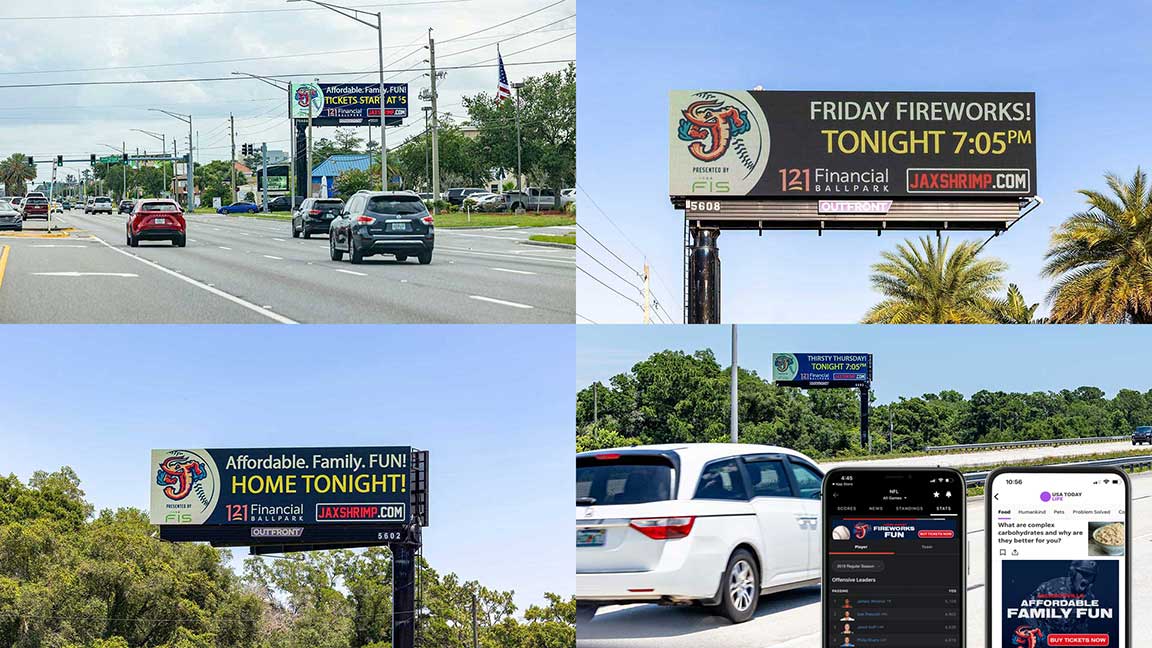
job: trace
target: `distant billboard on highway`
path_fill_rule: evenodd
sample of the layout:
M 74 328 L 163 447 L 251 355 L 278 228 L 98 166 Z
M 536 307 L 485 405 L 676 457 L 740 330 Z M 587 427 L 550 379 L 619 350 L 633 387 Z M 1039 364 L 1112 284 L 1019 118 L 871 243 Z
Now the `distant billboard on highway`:
M 860 197 L 864 198 L 909 197 L 932 199 L 991 197 L 1006 198 L 1036 196 L 1035 94 L 1027 92 L 873 92 L 735 91 L 672 91 L 670 99 L 670 195 L 674 197 Z
M 150 521 L 160 525 L 286 525 L 303 526 L 341 523 L 407 524 L 411 518 L 411 447 L 383 447 L 222 449 L 164 449 L 151 452 Z
M 816 386 L 824 387 L 831 386 L 858 387 L 870 384 L 872 377 L 872 354 L 832 353 L 773 353 L 772 378 L 776 385 L 801 387 Z
M 311 113 L 313 126 L 374 126 L 379 124 L 380 114 L 380 85 L 372 83 L 292 83 L 290 90 L 290 117 L 298 119 L 307 119 Z M 404 83 L 385 84 L 385 114 L 388 125 L 400 125 L 408 116 L 408 85 Z

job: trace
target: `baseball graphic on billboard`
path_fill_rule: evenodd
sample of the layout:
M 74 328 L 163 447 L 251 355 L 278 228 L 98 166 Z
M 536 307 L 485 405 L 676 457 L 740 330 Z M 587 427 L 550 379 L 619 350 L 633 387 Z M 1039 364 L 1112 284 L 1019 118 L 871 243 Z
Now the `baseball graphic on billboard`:
M 682 194 L 719 194 L 746 195 L 753 189 L 767 165 L 771 138 L 762 108 L 748 92 L 701 91 L 697 92 L 675 91 L 671 95 L 671 128 L 670 161 L 672 193 L 677 193 L 676 187 L 688 187 Z
M 151 512 L 152 522 L 158 524 L 202 524 L 210 517 L 218 502 L 220 490 L 219 473 L 211 456 L 205 449 L 191 450 L 153 450 L 151 455 L 154 477 L 151 489 Z

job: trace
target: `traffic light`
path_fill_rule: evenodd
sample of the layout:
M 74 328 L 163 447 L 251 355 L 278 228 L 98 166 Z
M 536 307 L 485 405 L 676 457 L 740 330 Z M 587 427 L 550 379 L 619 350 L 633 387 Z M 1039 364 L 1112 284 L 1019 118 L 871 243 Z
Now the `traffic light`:
M 125 153 L 122 153 L 122 162 L 126 164 L 128 161 L 128 155 L 125 151 Z
M 27 156 L 27 163 L 30 165 L 35 165 L 33 156 Z
M 94 154 L 90 154 L 90 165 L 95 167 L 96 163 L 96 155 L 93 153 Z
M 242 155 L 248 156 L 254 154 L 254 145 L 249 143 L 243 143 L 242 146 Z
M 61 155 L 57 155 L 56 160 L 56 164 L 58 167 L 62 167 L 63 163 L 63 156 Z

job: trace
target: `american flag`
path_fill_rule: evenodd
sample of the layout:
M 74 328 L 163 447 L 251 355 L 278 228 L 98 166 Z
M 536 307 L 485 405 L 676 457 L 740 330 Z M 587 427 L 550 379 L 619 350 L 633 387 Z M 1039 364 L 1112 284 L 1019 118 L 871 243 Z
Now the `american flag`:
M 496 99 L 498 103 L 511 97 L 511 87 L 508 80 L 498 45 L 498 85 Z

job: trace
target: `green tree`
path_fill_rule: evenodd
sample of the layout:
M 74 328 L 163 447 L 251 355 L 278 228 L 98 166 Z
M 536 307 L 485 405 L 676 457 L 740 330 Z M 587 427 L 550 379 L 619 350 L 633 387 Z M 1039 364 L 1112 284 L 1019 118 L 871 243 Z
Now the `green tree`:
M 367 171 L 359 169 L 349 169 L 336 178 L 334 185 L 336 190 L 339 195 L 347 197 L 361 190 L 372 189 L 374 186 L 379 189 L 379 186 L 373 184 L 374 178 Z M 380 178 L 377 172 L 375 179 Z
M 1051 320 L 1060 323 L 1152 323 L 1152 196 L 1145 172 L 1138 168 L 1128 183 L 1112 173 L 1104 176 L 1112 195 L 1093 190 L 1080 190 L 1089 206 L 1088 210 L 1071 215 L 1053 233 L 1042 274 L 1057 280 L 1047 296 L 1052 305 Z
M 0 162 L 0 183 L 4 184 L 6 194 L 10 196 L 24 196 L 27 191 L 27 182 L 35 179 L 37 175 L 35 166 L 27 163 L 27 155 L 20 153 L 14 153 Z
M 215 160 L 206 164 L 196 167 L 194 176 L 200 193 L 202 204 L 211 205 L 214 198 L 220 197 L 223 204 L 229 204 L 234 201 L 231 189 L 231 162 L 226 160 Z
M 864 323 L 908 324 L 947 323 L 994 323 L 992 294 L 1002 288 L 1001 274 L 1008 267 L 1002 261 L 992 258 L 979 258 L 979 245 L 971 241 L 963 241 L 951 252 L 949 238 L 937 243 L 927 236 L 920 239 L 919 246 L 910 240 L 899 244 L 895 252 L 882 252 L 883 261 L 872 266 L 871 285 L 886 298 L 870 309 L 863 319 Z
M 1036 321 L 1035 315 L 1040 303 L 1028 304 L 1016 284 L 1013 283 L 1009 285 L 1005 299 L 992 299 L 990 311 L 997 323 L 1006 324 L 1028 324 Z

